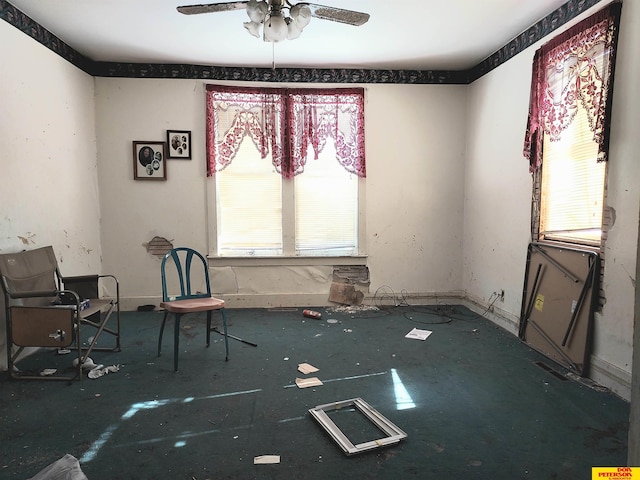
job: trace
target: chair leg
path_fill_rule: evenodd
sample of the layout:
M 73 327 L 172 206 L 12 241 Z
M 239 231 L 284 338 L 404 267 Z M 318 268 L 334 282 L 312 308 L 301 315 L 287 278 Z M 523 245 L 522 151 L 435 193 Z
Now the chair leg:
M 163 333 L 168 314 L 169 312 L 165 310 L 165 312 L 161 326 L 159 334 L 158 345 L 158 356 L 162 355 L 161 354 L 161 349 Z
M 177 372 L 178 370 L 178 360 L 179 346 L 180 324 L 181 314 L 175 314 L 174 337 L 174 371 Z
M 229 359 L 228 335 L 227 332 L 227 322 L 226 317 L 225 310 L 223 307 L 220 311 L 222 316 L 225 344 L 226 353 L 225 360 L 228 361 Z
M 210 345 L 211 321 L 212 323 L 212 312 L 213 311 L 209 310 L 205 313 L 207 314 L 206 335 L 206 347 L 209 347 Z

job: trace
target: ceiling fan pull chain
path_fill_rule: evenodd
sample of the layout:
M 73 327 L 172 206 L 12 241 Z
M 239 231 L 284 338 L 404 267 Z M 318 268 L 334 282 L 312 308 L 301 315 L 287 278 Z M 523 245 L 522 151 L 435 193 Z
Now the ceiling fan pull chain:
M 272 70 L 275 70 L 275 43 L 277 42 L 271 42 L 272 48 Z

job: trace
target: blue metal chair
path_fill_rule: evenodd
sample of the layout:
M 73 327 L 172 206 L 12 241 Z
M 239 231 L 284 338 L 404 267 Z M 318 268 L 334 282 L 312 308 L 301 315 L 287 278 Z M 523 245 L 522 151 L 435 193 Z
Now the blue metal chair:
M 209 347 L 211 330 L 223 334 L 225 340 L 226 358 L 227 362 L 229 355 L 225 301 L 212 296 L 207 261 L 200 253 L 190 248 L 181 247 L 170 250 L 162 259 L 161 270 L 163 300 L 160 305 L 165 311 L 159 335 L 158 346 L 158 356 L 161 356 L 162 337 L 168 314 L 173 313 L 175 317 L 174 334 L 174 371 L 178 370 L 179 339 L 181 318 L 184 314 L 200 312 L 206 312 L 207 316 L 206 335 L 206 346 Z M 213 310 L 219 310 L 221 314 L 223 323 L 223 333 L 211 327 L 212 314 Z M 167 279 L 167 273 L 170 269 L 175 270 L 177 279 Z M 172 295 L 168 292 L 179 289 L 179 294 Z M 205 291 L 198 291 L 198 286 Z

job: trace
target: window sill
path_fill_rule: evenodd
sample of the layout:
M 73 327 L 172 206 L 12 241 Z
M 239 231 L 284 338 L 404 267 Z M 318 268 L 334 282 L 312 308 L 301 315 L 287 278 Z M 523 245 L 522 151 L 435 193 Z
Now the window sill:
M 600 254 L 601 250 L 600 247 L 596 245 L 592 245 L 584 243 L 576 243 L 546 238 L 544 239 L 540 239 L 537 243 L 541 245 L 547 245 L 558 248 L 563 248 L 575 250 L 582 250 L 595 252 Z
M 290 256 L 260 257 L 232 257 L 228 256 L 222 257 L 209 255 L 207 258 L 210 266 L 275 266 L 299 266 L 322 265 L 361 265 L 366 264 L 367 259 L 367 255 L 361 255 L 345 257 L 325 256 L 318 257 Z

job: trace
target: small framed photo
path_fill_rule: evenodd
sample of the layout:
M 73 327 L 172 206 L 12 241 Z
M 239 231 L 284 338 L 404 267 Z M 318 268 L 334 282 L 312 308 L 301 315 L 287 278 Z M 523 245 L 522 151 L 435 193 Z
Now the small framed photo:
M 177 130 L 167 130 L 168 159 L 191 159 L 191 131 Z
M 133 141 L 133 166 L 134 180 L 167 180 L 165 142 L 145 141 Z

